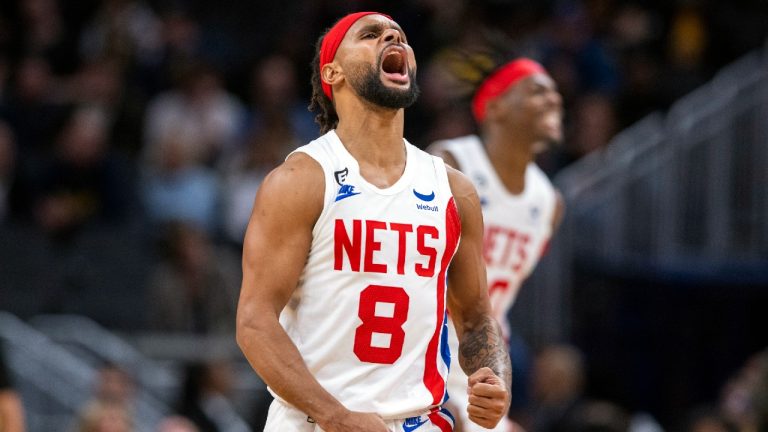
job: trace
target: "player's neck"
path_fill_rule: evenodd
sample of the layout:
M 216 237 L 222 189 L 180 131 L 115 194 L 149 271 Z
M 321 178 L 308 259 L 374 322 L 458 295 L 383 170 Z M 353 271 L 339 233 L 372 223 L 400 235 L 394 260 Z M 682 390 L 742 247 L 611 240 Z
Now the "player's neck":
M 350 97 L 345 94 L 339 94 L 339 102 L 336 107 L 339 119 L 336 129 L 337 134 L 348 149 L 360 146 L 367 148 L 373 146 L 384 151 L 401 149 L 402 145 L 404 122 L 404 109 L 386 109 L 372 104 L 357 97 Z
M 526 140 L 525 138 L 491 133 L 486 133 L 483 137 L 483 141 L 491 163 L 494 169 L 507 190 L 513 194 L 518 194 L 523 192 L 525 188 L 525 174 L 529 163 L 533 161 L 535 156 L 533 151 L 534 145 Z
M 361 175 L 369 182 L 379 187 L 389 187 L 397 181 L 404 171 L 406 162 L 406 152 L 403 138 L 404 120 L 404 110 L 389 110 L 361 109 L 355 112 L 339 113 L 339 123 L 336 129 L 336 133 L 344 146 L 357 161 L 360 166 Z

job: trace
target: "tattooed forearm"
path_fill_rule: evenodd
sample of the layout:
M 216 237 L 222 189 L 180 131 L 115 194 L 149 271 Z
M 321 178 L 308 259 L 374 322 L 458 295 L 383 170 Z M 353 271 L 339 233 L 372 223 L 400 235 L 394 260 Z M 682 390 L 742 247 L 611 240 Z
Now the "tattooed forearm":
M 488 367 L 506 383 L 508 389 L 510 389 L 512 377 L 510 360 L 497 322 L 492 317 L 486 316 L 478 325 L 471 327 L 466 327 L 460 340 L 459 351 L 459 361 L 464 371 L 469 375 L 482 367 Z

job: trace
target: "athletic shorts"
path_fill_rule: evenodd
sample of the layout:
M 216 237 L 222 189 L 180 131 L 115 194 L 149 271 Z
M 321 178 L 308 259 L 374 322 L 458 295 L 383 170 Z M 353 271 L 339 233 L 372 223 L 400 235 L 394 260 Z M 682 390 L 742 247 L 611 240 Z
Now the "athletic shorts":
M 270 406 L 264 432 L 323 432 L 321 428 L 309 420 L 306 414 L 280 401 L 275 399 Z M 452 432 L 454 421 L 450 412 L 443 408 L 425 413 L 419 416 L 395 420 L 384 420 L 390 432 Z

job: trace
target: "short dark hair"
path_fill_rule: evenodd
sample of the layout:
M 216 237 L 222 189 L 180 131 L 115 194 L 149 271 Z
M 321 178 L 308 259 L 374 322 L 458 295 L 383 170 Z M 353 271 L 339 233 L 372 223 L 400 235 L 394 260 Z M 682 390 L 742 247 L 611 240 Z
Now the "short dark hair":
M 321 134 L 324 134 L 337 126 L 339 119 L 333 103 L 324 92 L 322 86 L 320 66 L 320 51 L 323 40 L 330 29 L 328 29 L 317 39 L 315 50 L 315 55 L 311 63 L 312 71 L 311 81 L 312 89 L 312 94 L 310 104 L 308 107 L 309 111 L 316 112 L 315 121 L 320 127 Z
M 471 100 L 481 84 L 507 63 L 524 55 L 515 42 L 505 34 L 497 30 L 489 29 L 482 32 L 479 36 L 479 41 L 471 46 L 450 48 L 443 52 L 444 60 L 449 71 L 461 87 L 460 92 L 467 101 Z
M 460 93 L 467 101 L 471 100 L 481 84 L 507 62 L 511 60 L 509 56 L 502 55 L 492 51 L 477 49 L 473 51 L 458 48 L 450 51 L 445 54 L 445 59 L 449 71 L 455 79 L 457 84 L 461 86 Z

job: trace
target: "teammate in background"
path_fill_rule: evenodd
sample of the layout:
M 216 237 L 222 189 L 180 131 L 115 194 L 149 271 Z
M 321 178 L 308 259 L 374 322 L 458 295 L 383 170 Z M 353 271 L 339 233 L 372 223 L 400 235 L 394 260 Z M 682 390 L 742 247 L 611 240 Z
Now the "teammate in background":
M 480 136 L 472 135 L 433 143 L 428 150 L 440 156 L 450 165 L 460 170 L 470 178 L 479 193 L 484 221 L 483 256 L 487 266 L 488 288 L 494 315 L 503 328 L 505 340 L 509 341 L 510 334 L 507 315 L 525 278 L 530 274 L 544 251 L 549 239 L 560 223 L 564 210 L 563 199 L 534 161 L 536 154 L 562 139 L 562 100 L 555 83 L 542 66 L 530 59 L 518 58 L 492 70 L 476 87 L 472 101 L 472 111 L 479 128 Z M 459 368 L 452 368 L 449 380 L 449 392 L 455 405 L 467 406 L 461 390 L 467 379 Z M 467 412 L 459 409 L 464 430 L 482 430 L 467 422 Z M 457 343 L 454 337 L 449 341 L 453 351 Z M 496 430 L 506 430 L 502 421 Z
M 415 57 L 400 26 L 383 13 L 361 12 L 343 17 L 320 39 L 314 64 L 312 108 L 320 110 L 317 118 L 323 136 L 292 153 L 283 164 L 270 173 L 258 191 L 244 244 L 243 281 L 237 319 L 237 340 L 247 359 L 277 397 L 270 409 L 265 431 L 323 431 L 333 432 L 452 431 L 452 415 L 443 408 L 448 367 L 446 305 L 451 309 L 460 347 L 459 363 L 469 377 L 469 419 L 490 428 L 503 419 L 510 402 L 511 368 L 498 325 L 491 314 L 482 255 L 482 219 L 479 199 L 469 179 L 439 159 L 420 150 L 403 139 L 404 110 L 418 98 Z

